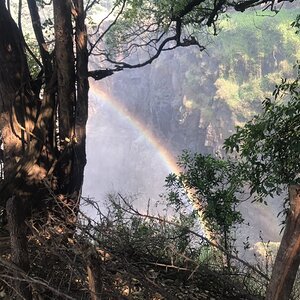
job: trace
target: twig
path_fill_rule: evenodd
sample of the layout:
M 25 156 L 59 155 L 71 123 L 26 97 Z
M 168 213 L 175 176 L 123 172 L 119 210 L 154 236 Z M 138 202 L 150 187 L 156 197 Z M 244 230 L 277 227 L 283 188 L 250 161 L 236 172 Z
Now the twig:
M 190 229 L 186 228 L 187 232 L 200 238 L 205 241 L 210 245 L 216 248 L 231 258 L 238 261 L 252 270 L 261 276 L 268 281 L 270 280 L 268 276 L 255 267 L 249 263 L 243 260 L 237 256 L 226 251 L 222 246 L 215 242 L 210 241 L 209 239 L 202 235 Z M 126 206 L 130 208 L 130 210 L 123 208 L 126 212 L 133 215 L 134 214 L 141 216 L 141 217 L 155 220 L 166 223 L 172 225 L 176 227 L 180 227 L 180 225 L 168 220 L 160 218 L 160 217 L 144 214 L 139 211 L 131 206 L 121 194 L 117 194 L 122 200 L 125 204 Z
M 27 282 L 32 284 L 39 285 L 44 287 L 55 294 L 56 295 L 64 298 L 70 300 L 77 300 L 74 298 L 69 296 L 62 292 L 61 292 L 54 288 L 50 286 L 47 282 L 37 279 L 34 278 L 28 275 L 22 270 L 12 263 L 9 262 L 0 257 L 0 264 L 4 267 L 11 271 L 13 270 L 18 272 L 22 277 L 23 278 L 19 277 L 12 276 L 5 274 L 0 274 L 0 277 L 3 278 L 21 281 Z
M 179 271 L 191 271 L 190 269 L 181 267 L 174 265 L 159 263 L 148 262 L 147 264 L 152 265 L 153 265 L 166 268 L 167 269 L 175 269 Z

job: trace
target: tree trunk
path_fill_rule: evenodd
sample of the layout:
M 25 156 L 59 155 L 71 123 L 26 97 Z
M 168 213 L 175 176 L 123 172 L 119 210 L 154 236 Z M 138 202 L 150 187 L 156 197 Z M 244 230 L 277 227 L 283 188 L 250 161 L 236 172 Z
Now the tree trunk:
M 8 228 L 10 233 L 11 253 L 11 261 L 19 268 L 26 273 L 29 271 L 29 260 L 28 253 L 26 232 L 25 219 L 25 215 L 22 203 L 20 198 L 15 197 L 11 197 L 7 202 L 6 208 L 7 214 L 8 224 Z M 14 272 L 14 280 L 13 284 L 15 291 L 14 299 L 24 299 L 28 300 L 32 299 L 31 289 L 28 283 L 22 280 L 22 275 L 15 271 Z
M 75 81 L 75 62 L 73 48 L 73 31 L 71 19 L 71 1 L 53 0 L 54 14 L 55 44 L 55 56 L 57 75 L 57 97 L 58 105 L 59 127 L 59 131 L 58 135 L 59 139 L 59 143 L 58 147 L 60 152 L 60 156 L 58 166 L 58 172 L 59 192 L 63 195 L 68 195 L 72 197 L 73 190 L 71 188 L 71 175 L 73 159 L 73 148 L 75 125 Z
M 77 197 L 80 197 L 80 193 L 83 182 L 84 170 L 86 163 L 86 125 L 88 117 L 88 93 L 89 89 L 88 76 L 88 62 L 87 39 L 87 32 L 85 24 L 85 16 L 83 0 L 75 0 L 74 3 L 77 14 L 75 18 L 76 26 L 76 65 L 77 75 L 77 97 L 75 113 L 75 132 L 76 142 L 74 145 L 74 150 L 75 154 L 72 175 L 72 183 L 74 191 L 78 191 Z
M 10 174 L 14 168 L 18 160 L 21 156 L 24 145 L 24 131 L 22 132 L 20 127 L 25 125 L 24 122 L 25 115 L 23 114 L 24 110 L 24 104 L 26 101 L 26 87 L 29 82 L 29 72 L 25 55 L 23 39 L 14 21 L 6 8 L 4 0 L 0 0 L 0 26 L 1 30 L 0 39 L 0 111 L 0 129 L 2 134 L 2 138 L 4 150 L 3 163 L 4 161 L 4 175 Z
M 86 137 L 86 125 L 88 114 L 88 61 L 86 28 L 84 23 L 85 17 L 83 0 L 66 1 L 58 0 L 53 0 L 55 40 L 55 55 L 50 55 L 46 49 L 37 6 L 34 0 L 27 0 L 37 41 L 39 46 L 43 67 L 40 76 L 39 89 L 43 83 L 43 99 L 39 99 L 39 91 L 34 91 L 25 53 L 24 40 L 22 33 L 15 23 L 7 9 L 4 0 L 0 0 L 0 128 L 4 150 L 3 156 L 4 170 L 4 179 L 1 183 L 0 190 L 0 206 L 6 207 L 10 230 L 12 261 L 27 273 L 29 267 L 24 220 L 31 207 L 35 208 L 34 199 L 38 198 L 38 208 L 46 209 L 45 201 L 48 191 L 44 185 L 43 179 L 50 179 L 55 194 L 62 194 L 63 198 L 73 201 L 71 208 L 75 209 L 79 208 L 79 200 L 86 161 L 85 143 Z M 30 299 L 30 290 L 24 282 L 16 281 L 16 291 L 27 299 Z M 72 12 L 76 23 L 76 75 L 75 70 L 72 18 Z M 65 218 L 67 214 L 63 212 L 60 217 Z
M 281 242 L 274 265 L 270 282 L 266 294 L 266 300 L 288 300 L 290 297 L 299 266 L 300 262 L 300 185 L 291 185 L 289 189 L 290 209 L 286 221 L 285 229 L 282 238 Z
M 0 128 L 2 135 L 3 148 L 4 180 L 1 180 L 0 193 L 0 205 L 6 208 L 6 212 L 10 236 L 12 262 L 26 273 L 29 269 L 25 220 L 27 214 L 30 210 L 34 197 L 40 193 L 41 179 L 45 178 L 47 171 L 40 163 L 41 154 L 45 149 L 45 139 L 48 127 L 48 121 L 52 118 L 53 112 L 51 100 L 46 87 L 43 101 L 38 101 L 36 96 L 31 88 L 31 79 L 25 53 L 23 36 L 6 8 L 4 0 L 0 0 L 0 84 Z M 23 281 L 17 279 L 11 282 L 16 293 L 15 299 L 31 299 L 30 287 Z M 41 102 L 40 113 L 37 116 L 37 105 Z M 13 276 L 20 278 L 20 274 L 16 272 Z M 39 204 L 46 197 L 40 197 Z
M 27 246 L 26 227 L 24 222 L 28 206 L 25 204 L 28 195 L 24 188 L 28 180 L 28 175 L 23 164 L 24 156 L 29 147 L 31 137 L 29 133 L 32 131 L 34 125 L 35 113 L 34 107 L 35 103 L 30 91 L 30 76 L 25 54 L 23 37 L 7 9 L 4 0 L 0 0 L 0 69 L 0 128 L 2 135 L 3 148 L 4 180 L 1 181 L 1 186 L 0 190 L 1 194 L 0 201 L 2 207 L 6 207 L 6 212 L 10 236 L 11 252 L 11 260 L 19 268 L 25 272 L 29 271 L 29 262 Z M 30 288 L 26 282 L 17 279 L 12 282 L 15 292 L 15 299 L 31 299 L 31 293 Z M 14 276 L 19 279 L 21 274 L 15 273 Z
M 47 49 L 47 45 L 43 34 L 41 22 L 37 5 L 36 0 L 27 0 L 28 6 L 29 9 L 32 22 L 32 27 L 33 27 L 37 42 L 39 46 L 39 51 L 41 58 L 43 67 L 43 71 L 45 76 L 45 81 L 47 82 L 50 80 L 52 72 L 52 64 L 50 55 Z M 41 78 L 38 79 L 41 80 Z

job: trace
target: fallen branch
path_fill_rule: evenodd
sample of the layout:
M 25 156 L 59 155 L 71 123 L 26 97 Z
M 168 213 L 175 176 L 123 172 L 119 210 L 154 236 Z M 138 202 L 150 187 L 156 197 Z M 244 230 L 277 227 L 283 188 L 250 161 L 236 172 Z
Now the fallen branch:
M 13 271 L 19 273 L 20 277 L 11 276 L 7 274 L 0 274 L 0 278 L 12 280 L 15 280 L 29 283 L 29 284 L 37 286 L 41 286 L 50 291 L 57 296 L 70 300 L 76 300 L 75 298 L 71 297 L 64 293 L 50 286 L 49 286 L 48 282 L 38 279 L 36 279 L 30 276 L 23 271 L 14 264 L 0 257 L 0 265 L 1 265 L 9 270 L 9 272 Z
M 249 263 L 235 255 L 225 250 L 222 246 L 215 242 L 210 241 L 210 240 L 203 235 L 200 234 L 190 229 L 186 228 L 186 232 L 198 237 L 209 244 L 211 246 L 219 250 L 225 254 L 232 259 L 233 259 L 241 263 L 268 281 L 270 280 L 268 276 L 264 273 Z M 141 217 L 149 219 L 156 220 L 160 222 L 163 222 L 176 227 L 180 227 L 180 225 L 168 220 L 160 218 L 160 217 L 141 213 L 140 211 L 136 209 L 126 201 L 126 199 L 120 194 L 118 194 L 118 195 L 129 209 L 122 207 L 123 210 L 128 213 L 132 215 L 137 215 Z

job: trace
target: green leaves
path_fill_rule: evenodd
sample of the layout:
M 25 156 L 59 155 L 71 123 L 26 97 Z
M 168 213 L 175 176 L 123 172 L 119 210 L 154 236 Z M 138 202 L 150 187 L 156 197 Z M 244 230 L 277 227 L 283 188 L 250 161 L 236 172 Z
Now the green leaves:
M 233 225 L 242 221 L 240 213 L 236 211 L 236 207 L 239 202 L 236 196 L 239 190 L 236 180 L 236 172 L 234 164 L 230 160 L 217 159 L 209 155 L 205 156 L 201 154 L 192 154 L 185 150 L 179 159 L 179 165 L 183 171 L 178 176 L 171 174 L 166 180 L 166 185 L 169 192 L 168 196 L 171 203 L 176 204 L 177 210 L 184 205 L 183 195 L 188 191 L 190 196 L 190 201 L 194 202 L 194 210 L 201 210 L 205 224 L 212 232 L 220 234 L 226 232 L 228 233 Z
M 282 83 L 276 87 L 273 93 L 273 100 L 267 98 L 263 103 L 263 111 L 261 115 L 254 118 L 242 128 L 238 128 L 236 133 L 226 140 L 224 144 L 224 148 L 227 152 L 237 154 L 239 158 L 238 166 L 242 171 L 244 179 L 250 186 L 252 194 L 256 193 L 256 200 L 260 201 L 268 195 L 280 194 L 282 185 L 287 185 L 295 183 L 299 183 L 300 157 L 300 119 L 299 76 L 293 81 L 288 81 L 282 78 Z
M 178 163 L 182 170 L 179 175 L 171 174 L 166 181 L 166 185 L 169 191 L 169 199 L 178 209 L 186 203 L 187 197 L 182 197 L 188 192 L 190 200 L 194 205 L 195 210 L 201 211 L 205 224 L 211 231 L 220 235 L 230 233 L 231 228 L 236 224 L 242 222 L 242 218 L 236 208 L 245 193 L 250 193 L 254 200 L 267 204 L 265 200 L 267 196 L 281 195 L 288 184 L 300 184 L 300 100 L 299 73 L 295 80 L 291 81 L 283 79 L 273 92 L 273 98 L 267 98 L 263 103 L 263 110 L 261 114 L 256 116 L 243 127 L 238 127 L 235 133 L 225 141 L 224 148 L 229 156 L 225 159 L 199 154 L 192 154 L 187 151 L 183 152 Z
M 296 30 L 296 33 L 299 34 L 300 30 L 300 15 L 298 15 L 295 20 L 296 21 L 292 22 L 291 26 L 292 24 L 292 28 L 293 26 Z

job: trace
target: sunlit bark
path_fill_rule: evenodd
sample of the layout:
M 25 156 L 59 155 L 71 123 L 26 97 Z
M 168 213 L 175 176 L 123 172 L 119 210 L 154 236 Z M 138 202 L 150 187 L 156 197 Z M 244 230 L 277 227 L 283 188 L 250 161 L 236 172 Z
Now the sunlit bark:
M 21 127 L 24 127 L 23 105 L 26 100 L 26 84 L 28 84 L 29 78 L 29 74 L 24 51 L 24 46 L 22 38 L 15 23 L 11 17 L 5 6 L 5 0 L 0 0 L 0 25 L 1 29 L 0 42 L 0 98 L 0 129 L 2 133 L 2 137 L 4 149 L 4 171 L 5 175 L 9 174 L 16 164 L 22 153 L 22 149 L 24 146 L 24 140 L 22 141 L 24 137 L 24 132 L 22 133 Z
M 30 151 L 30 142 L 36 114 L 34 107 L 34 99 L 30 91 L 30 76 L 25 54 L 23 37 L 19 31 L 14 21 L 5 6 L 5 0 L 0 0 L 0 26 L 1 30 L 0 39 L 0 127 L 2 135 L 3 148 L 4 176 L 1 187 L 1 206 L 6 208 L 6 212 L 8 223 L 8 228 L 10 235 L 11 257 L 12 262 L 19 268 L 25 272 L 29 271 L 29 264 L 25 220 L 28 209 L 29 188 L 23 188 L 27 185 L 29 176 L 34 176 L 33 161 L 29 159 L 26 166 L 22 164 L 26 152 Z M 31 299 L 31 295 L 30 286 L 23 281 L 15 279 L 12 283 L 15 292 L 14 299 Z M 20 274 L 15 274 L 16 277 L 20 277 Z
M 28 1 L 35 32 L 40 47 L 43 69 L 40 75 L 43 80 L 43 97 L 39 100 L 39 92 L 32 89 L 32 79 L 29 73 L 23 36 L 6 8 L 4 0 L 0 0 L 0 65 L 0 127 L 4 149 L 4 164 L 5 178 L 0 187 L 0 206 L 5 207 L 9 226 L 11 245 L 12 261 L 26 273 L 29 268 L 25 220 L 34 208 L 47 209 L 44 200 L 49 197 L 49 192 L 44 185 L 44 178 L 49 182 L 54 178 L 56 185 L 50 185 L 54 193 L 58 193 L 73 199 L 74 193 L 78 201 L 83 179 L 83 172 L 86 161 L 85 156 L 85 128 L 87 117 L 87 101 L 88 93 L 87 70 L 86 38 L 79 40 L 82 35 L 86 35 L 84 24 L 84 17 L 82 3 L 78 1 L 78 9 L 82 9 L 82 16 L 77 21 L 77 30 L 78 40 L 77 44 L 78 58 L 77 64 L 78 72 L 78 97 L 81 101 L 76 110 L 75 67 L 75 60 L 73 50 L 73 31 L 71 19 L 71 8 L 68 1 L 57 0 L 53 2 L 55 17 L 55 58 L 52 62 L 52 59 L 44 48 L 43 39 L 37 8 L 33 1 Z M 19 281 L 14 282 L 16 292 L 30 299 L 31 295 L 29 287 Z M 55 138 L 55 128 L 59 125 L 59 144 Z M 78 138 L 75 138 L 75 112 L 78 131 Z M 56 107 L 58 107 L 58 124 L 55 120 Z M 76 201 L 74 208 L 80 204 Z M 76 149 L 77 155 L 73 154 Z
M 88 253 L 86 258 L 88 281 L 91 298 L 91 300 L 101 300 L 102 290 L 101 269 L 99 265 L 99 257 L 97 257 L 95 253 Z
M 267 290 L 266 300 L 289 300 L 300 262 L 300 185 L 291 185 L 289 189 L 290 209 L 286 221 L 285 229 L 283 234 L 282 239 L 274 265 L 271 280 Z
M 83 3 L 83 0 L 75 0 L 74 3 L 76 10 L 75 23 L 76 21 L 76 53 L 77 87 L 77 95 L 75 113 L 75 134 L 76 140 L 74 146 L 74 153 L 75 151 L 74 162 L 72 172 L 72 182 L 73 188 L 77 193 L 76 197 L 80 196 L 80 192 L 83 181 L 84 172 L 84 168 L 86 164 L 86 125 L 88 117 L 88 92 L 89 88 L 88 77 L 88 63 L 87 40 L 87 30 L 85 24 L 85 15 Z

